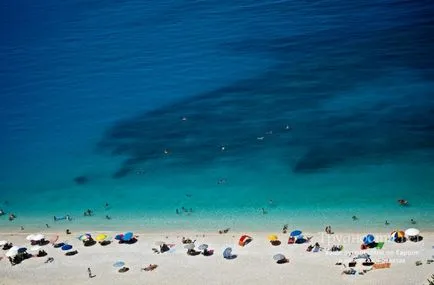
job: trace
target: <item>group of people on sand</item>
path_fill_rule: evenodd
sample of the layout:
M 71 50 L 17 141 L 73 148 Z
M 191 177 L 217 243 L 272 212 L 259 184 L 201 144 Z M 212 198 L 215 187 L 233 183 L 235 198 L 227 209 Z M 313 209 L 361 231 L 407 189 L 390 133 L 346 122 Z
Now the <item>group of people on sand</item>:
M 177 207 L 176 212 L 176 214 L 179 215 L 185 213 L 188 215 L 191 215 L 189 214 L 193 213 L 193 209 L 192 208 L 188 209 L 183 206 L 182 206 L 180 211 Z
M 225 234 L 229 232 L 230 228 L 227 228 L 225 229 L 217 231 L 220 233 L 218 234 Z
M 325 232 L 328 234 L 333 234 L 335 233 L 331 230 L 331 226 L 329 224 L 327 227 L 326 225 Z
M 8 221 L 13 221 L 16 217 L 16 215 L 14 213 L 10 213 L 8 219 L 10 220 Z M 0 209 L 0 216 L 2 216 L 6 215 L 6 212 L 2 209 Z

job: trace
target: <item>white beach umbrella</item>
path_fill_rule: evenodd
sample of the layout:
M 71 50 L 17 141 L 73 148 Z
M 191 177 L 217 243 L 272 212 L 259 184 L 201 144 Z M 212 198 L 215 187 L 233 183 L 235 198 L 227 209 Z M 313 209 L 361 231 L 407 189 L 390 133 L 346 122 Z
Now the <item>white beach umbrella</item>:
M 33 240 L 36 241 L 40 241 L 46 238 L 45 237 L 45 236 L 41 234 L 36 234 L 33 236 Z
M 26 240 L 30 241 L 34 240 L 34 236 L 36 235 L 33 234 L 31 234 L 27 236 L 26 239 Z
M 0 246 L 3 246 L 8 243 L 6 240 L 1 240 L 0 242 Z
M 418 229 L 414 228 L 410 228 L 406 230 L 405 233 L 408 236 L 417 236 L 421 233 L 420 232 Z
M 30 251 L 37 251 L 41 250 L 42 247 L 38 245 L 34 245 L 36 246 L 32 246 L 30 249 Z
M 187 244 L 183 247 L 189 250 L 191 250 L 195 248 L 195 244 L 193 243 L 189 243 L 191 244 Z
M 9 249 L 12 251 L 17 251 L 22 247 L 18 246 L 13 246 Z
M 8 250 L 5 254 L 6 257 L 13 257 L 17 255 L 18 254 L 18 250 L 12 250 L 12 248 Z

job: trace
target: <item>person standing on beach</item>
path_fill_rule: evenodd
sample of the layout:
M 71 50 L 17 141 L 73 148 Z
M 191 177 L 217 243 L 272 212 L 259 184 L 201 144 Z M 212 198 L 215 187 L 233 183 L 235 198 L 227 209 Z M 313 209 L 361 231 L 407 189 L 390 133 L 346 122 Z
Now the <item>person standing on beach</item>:
M 88 271 L 89 278 L 93 278 L 97 275 L 93 275 L 91 271 L 90 267 L 87 269 Z

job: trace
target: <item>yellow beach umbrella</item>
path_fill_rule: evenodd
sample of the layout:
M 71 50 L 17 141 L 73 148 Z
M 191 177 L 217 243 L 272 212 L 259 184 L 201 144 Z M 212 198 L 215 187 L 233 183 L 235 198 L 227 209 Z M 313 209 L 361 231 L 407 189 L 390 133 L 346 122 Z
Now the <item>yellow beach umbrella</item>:
M 97 241 L 105 241 L 103 240 L 107 239 L 107 235 L 105 234 L 98 234 L 95 239 Z
M 278 240 L 278 236 L 276 235 L 269 235 L 268 238 L 269 241 L 277 241 Z

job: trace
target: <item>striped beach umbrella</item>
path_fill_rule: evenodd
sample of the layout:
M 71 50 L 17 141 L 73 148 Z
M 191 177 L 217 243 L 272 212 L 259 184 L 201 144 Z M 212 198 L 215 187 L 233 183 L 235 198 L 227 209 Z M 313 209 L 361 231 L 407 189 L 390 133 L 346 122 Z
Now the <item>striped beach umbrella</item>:
M 393 242 L 394 241 L 398 239 L 406 237 L 405 236 L 405 235 L 404 231 L 393 231 L 390 236 L 390 238 Z
M 77 238 L 81 241 L 85 241 L 90 239 L 91 237 L 91 235 L 87 233 L 82 235 L 81 235 Z

